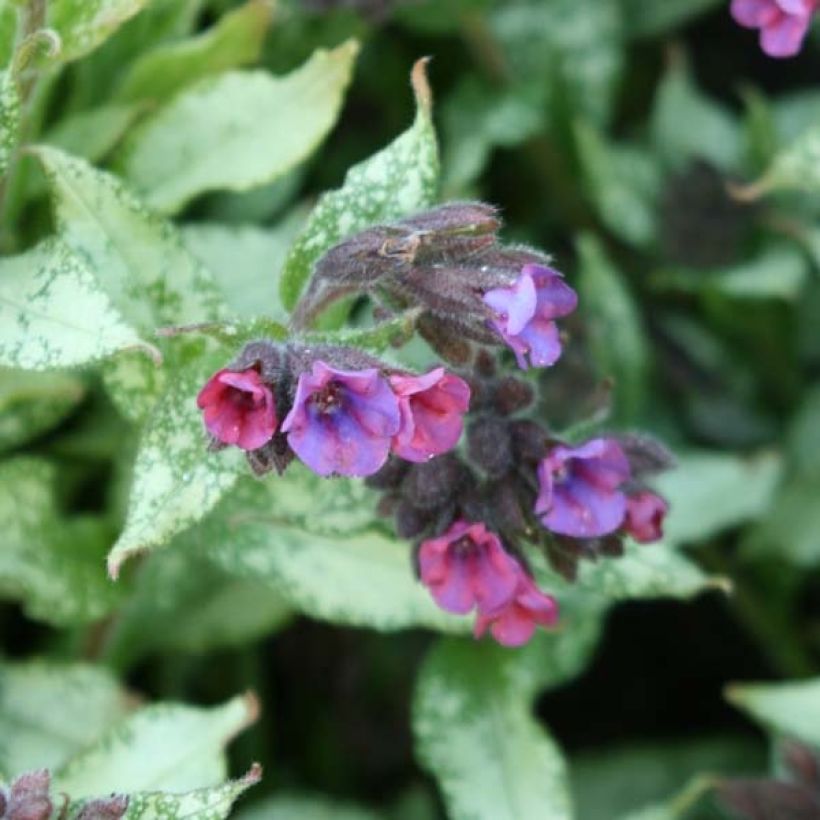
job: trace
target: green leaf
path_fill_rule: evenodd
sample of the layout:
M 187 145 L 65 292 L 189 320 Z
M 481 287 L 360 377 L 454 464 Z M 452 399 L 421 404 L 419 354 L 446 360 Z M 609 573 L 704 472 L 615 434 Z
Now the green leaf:
M 179 234 L 172 225 L 150 211 L 114 176 L 98 170 L 84 161 L 52 148 L 40 146 L 32 150 L 44 166 L 54 193 L 56 217 L 59 231 L 67 243 L 85 259 L 106 292 L 125 318 L 140 330 L 153 332 L 158 326 L 217 320 L 225 315 L 222 300 L 210 273 L 186 248 Z
M 734 705 L 774 733 L 798 740 L 816 747 L 820 747 L 820 677 L 803 681 L 771 684 L 738 684 L 729 686 L 726 691 L 726 697 Z
M 604 224 L 619 237 L 630 243 L 640 246 L 651 244 L 657 233 L 656 215 L 657 201 L 661 183 L 661 174 L 652 157 L 637 148 L 616 147 L 607 144 L 599 131 L 585 121 L 578 121 L 575 126 L 575 135 L 586 186 Z
M 689 22 L 692 18 L 703 14 L 720 5 L 723 0 L 665 0 L 659 3 L 655 0 L 620 0 L 627 32 L 630 37 L 650 37 L 659 35 Z
M 235 820 L 378 820 L 379 815 L 367 809 L 344 802 L 316 796 L 288 794 L 267 799 L 238 812 L 235 816 Z
M 267 584 L 252 578 L 234 578 L 205 558 L 194 538 L 181 538 L 169 549 L 153 554 L 140 569 L 135 588 L 120 611 L 104 648 L 106 661 L 121 668 L 131 665 L 147 653 L 164 650 L 197 652 L 246 644 L 273 631 L 290 619 L 291 609 Z
M 17 145 L 20 125 L 20 104 L 17 86 L 13 73 L 8 69 L 7 71 L 0 71 L 0 181 L 4 177 L 9 167 L 13 153 Z
M 85 385 L 75 375 L 57 372 L 41 373 L 14 369 L 0 368 L 0 453 L 25 444 L 57 426 L 76 406 L 85 394 Z
M 0 259 L 0 366 L 38 370 L 75 366 L 98 360 L 123 350 L 138 349 L 158 361 L 161 355 L 156 348 L 141 339 L 135 329 L 127 324 L 95 279 L 84 260 L 58 239 L 50 239 L 22 255 Z
M 228 72 L 201 82 L 178 95 L 134 133 L 125 146 L 121 166 L 124 174 L 152 207 L 173 213 L 202 192 L 224 189 L 241 191 L 275 180 L 309 156 L 333 126 L 337 118 L 359 48 L 352 40 L 330 51 L 319 49 L 307 63 L 284 77 L 273 77 L 265 72 Z
M 522 663 L 519 654 L 487 642 L 481 643 L 450 639 L 439 642 L 425 661 L 418 680 L 413 705 L 413 726 L 418 760 L 439 782 L 450 817 L 454 820 L 489 818 L 496 820 L 518 820 L 531 817 L 568 818 L 572 816 L 566 766 L 561 752 L 532 716 L 531 690 L 516 681 L 516 666 Z M 538 641 L 562 641 L 563 637 L 539 635 Z M 571 674 L 577 670 L 577 662 L 572 662 Z M 553 682 L 559 682 L 563 676 L 557 673 Z
M 287 309 L 294 307 L 311 274 L 315 262 L 331 247 L 346 237 L 377 223 L 387 222 L 420 210 L 434 201 L 439 173 L 438 151 L 432 119 L 432 100 L 425 73 L 425 61 L 419 61 L 414 67 L 412 77 L 417 109 L 413 125 L 383 150 L 348 170 L 342 187 L 322 195 L 287 257 L 281 281 L 281 299 Z
M 115 579 L 123 562 L 136 553 L 165 543 L 174 535 L 204 517 L 234 484 L 243 465 L 241 450 L 232 447 L 217 453 L 210 452 L 196 400 L 197 393 L 210 375 L 223 366 L 235 352 L 208 340 L 199 339 L 188 343 L 182 365 L 173 373 L 166 390 L 155 406 L 143 432 L 135 465 L 133 482 L 125 526 L 108 557 L 109 572 Z
M 167 368 L 157 366 L 144 357 L 126 353 L 106 363 L 102 371 L 103 382 L 114 405 L 124 418 L 136 424 L 142 424 L 147 419 L 166 386 L 168 379 Z
M 773 453 L 764 453 L 751 457 L 742 457 L 729 454 L 691 451 L 680 455 L 676 467 L 661 476 L 654 482 L 658 489 L 670 502 L 670 512 L 665 525 L 666 541 L 671 544 L 700 542 L 725 530 L 768 513 L 782 470 L 781 459 Z
M 60 38 L 61 44 L 58 58 L 65 62 L 76 60 L 94 50 L 126 21 L 138 13 L 146 4 L 147 0 L 50 0 L 47 5 L 47 25 L 56 31 Z
M 678 58 L 671 66 L 662 80 L 657 93 L 651 120 L 651 135 L 656 148 L 664 161 L 673 168 L 681 168 L 694 159 L 700 158 L 708 160 L 723 170 L 731 170 L 736 166 L 740 156 L 741 136 L 739 125 L 729 113 L 718 104 L 702 95 L 695 85 L 689 70 L 684 60 Z
M 326 344 L 364 348 L 373 352 L 382 352 L 392 347 L 400 346 L 412 338 L 416 323 L 422 311 L 415 307 L 392 318 L 368 327 L 345 328 L 339 331 L 311 332 L 304 335 L 304 341 L 308 344 Z
M 192 818 L 196 820 L 222 820 L 230 815 L 233 804 L 247 789 L 259 782 L 261 778 L 261 768 L 255 765 L 244 777 L 218 786 L 194 790 L 186 793 L 146 792 L 128 795 L 128 807 L 123 820 L 180 820 Z
M 424 587 L 415 580 L 411 562 L 411 545 L 392 536 L 373 523 L 378 495 L 359 482 L 342 479 L 322 479 L 294 462 L 284 476 L 260 482 L 245 479 L 206 522 L 186 536 L 230 574 L 268 584 L 289 603 L 314 618 L 382 630 L 392 630 L 418 626 L 460 631 L 468 626 L 465 620 L 439 611 Z
M 0 663 L 0 734 L 3 740 L 0 750 L 0 769 L 8 778 L 38 768 L 55 768 L 96 741 L 107 730 L 127 715 L 134 705 L 115 679 L 104 669 L 84 664 L 72 664 L 38 661 L 25 663 Z
M 225 15 L 210 29 L 192 38 L 162 45 L 142 55 L 130 68 L 117 90 L 116 99 L 128 102 L 143 100 L 163 103 L 186 87 L 199 80 L 239 66 L 255 62 L 259 56 L 271 17 L 272 0 L 249 0 L 243 6 Z
M 62 119 L 44 135 L 43 142 L 67 153 L 87 160 L 92 163 L 103 159 L 123 137 L 141 112 L 140 106 L 129 104 L 112 104 L 94 108 Z
M 183 226 L 182 233 L 189 250 L 211 269 L 225 301 L 238 317 L 254 318 L 262 314 L 284 321 L 286 313 L 279 296 L 279 280 L 289 245 L 302 223 L 301 213 L 294 218 L 288 218 L 273 229 L 264 229 L 251 225 L 232 226 L 213 223 L 197 223 Z
M 7 0 L 0 0 L 0 66 L 5 67 L 11 62 L 13 56 L 18 24 L 18 15 L 16 7 Z
M 4 547 L 0 554 L 0 590 L 3 595 L 22 600 L 26 612 L 33 618 L 64 626 L 92 622 L 107 614 L 120 600 L 123 590 L 110 584 L 104 574 L 102 561 L 109 538 L 108 528 L 99 520 L 92 517 L 61 518 L 58 514 L 53 493 L 56 472 L 48 462 L 28 457 L 20 457 L 0 462 L 0 529 L 4 534 Z
M 579 300 L 587 322 L 590 348 L 600 376 L 613 378 L 615 383 L 615 402 L 618 418 L 631 423 L 639 415 L 646 396 L 650 354 L 642 319 L 633 298 L 620 273 L 609 260 L 601 243 L 591 234 L 584 234 L 577 240 L 580 260 Z
M 182 792 L 217 785 L 226 779 L 225 745 L 236 735 L 254 722 L 258 714 L 258 703 L 253 695 L 237 696 L 219 707 L 203 708 L 163 704 L 146 707 L 108 731 L 91 746 L 78 754 L 54 773 L 53 790 L 77 797 L 100 795 L 116 792 L 165 791 Z
M 820 171 L 817 166 L 820 161 L 820 126 L 812 125 L 784 149 L 778 153 L 761 179 L 745 188 L 740 189 L 739 194 L 745 199 L 754 199 L 774 191 L 788 190 L 815 193 L 820 189 Z

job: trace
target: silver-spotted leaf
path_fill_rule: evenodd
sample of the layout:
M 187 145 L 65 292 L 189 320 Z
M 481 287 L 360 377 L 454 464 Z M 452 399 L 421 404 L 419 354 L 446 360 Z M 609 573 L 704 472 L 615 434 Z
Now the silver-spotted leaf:
M 284 77 L 274 77 L 263 71 L 227 72 L 197 84 L 178 95 L 134 133 L 125 146 L 121 165 L 123 173 L 151 206 L 167 212 L 174 212 L 200 193 L 222 189 L 242 191 L 274 180 L 308 157 L 335 124 L 358 51 L 358 44 L 351 40 L 331 51 L 319 49 L 307 63 Z
M 20 104 L 17 86 L 13 73 L 9 70 L 0 71 L 0 180 L 6 175 L 17 143 L 20 123 Z
M 424 73 L 425 61 L 419 61 L 413 71 L 413 85 L 416 98 L 417 112 L 413 125 L 386 148 L 349 170 L 342 188 L 323 194 L 288 254 L 281 282 L 282 303 L 290 310 L 294 307 L 311 274 L 314 264 L 324 252 L 347 236 L 375 224 L 394 220 L 430 205 L 435 199 L 439 173 L 438 149 L 432 119 L 430 90 Z

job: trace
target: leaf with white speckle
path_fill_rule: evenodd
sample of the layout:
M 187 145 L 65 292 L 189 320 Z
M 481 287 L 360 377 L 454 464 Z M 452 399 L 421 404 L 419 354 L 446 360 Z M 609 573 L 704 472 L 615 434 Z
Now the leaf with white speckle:
M 35 370 L 75 366 L 98 360 L 127 349 L 140 349 L 157 360 L 161 357 L 157 349 L 143 340 L 119 313 L 83 260 L 64 243 L 52 238 L 24 254 L 0 259 L 0 365 Z
M 200 193 L 223 189 L 241 191 L 275 180 L 309 156 L 335 123 L 359 48 L 355 41 L 349 41 L 331 51 L 319 49 L 307 63 L 284 77 L 273 77 L 265 71 L 229 72 L 203 81 L 182 92 L 135 132 L 123 148 L 122 173 L 153 207 L 173 213 Z
M 75 756 L 54 773 L 53 791 L 67 793 L 75 799 L 114 792 L 167 791 L 184 792 L 218 785 L 226 779 L 225 745 L 236 735 L 257 720 L 259 706 L 254 695 L 237 696 L 223 705 L 210 708 L 197 708 L 173 704 L 159 704 L 147 707 L 111 729 L 92 745 Z
M 234 353 L 208 339 L 188 340 L 184 365 L 178 366 L 165 392 L 154 407 L 143 433 L 134 469 L 134 477 L 125 526 L 109 555 L 108 564 L 111 577 L 116 577 L 123 562 L 133 554 L 162 544 L 206 515 L 233 485 L 244 466 L 241 451 L 232 447 L 217 453 L 210 452 L 196 399 L 198 391 L 212 373 L 224 366 Z
M 435 199 L 439 173 L 438 149 L 431 114 L 431 94 L 424 71 L 425 61 L 419 61 L 413 69 L 413 85 L 416 98 L 417 112 L 413 125 L 386 148 L 349 170 L 342 188 L 323 194 L 288 254 L 281 281 L 282 303 L 290 310 L 294 307 L 311 274 L 314 264 L 325 251 L 346 237 L 377 223 L 394 220 L 430 205 Z
M 0 71 L 0 179 L 6 174 L 13 153 L 17 142 L 20 123 L 20 104 L 17 86 L 13 73 L 8 71 Z

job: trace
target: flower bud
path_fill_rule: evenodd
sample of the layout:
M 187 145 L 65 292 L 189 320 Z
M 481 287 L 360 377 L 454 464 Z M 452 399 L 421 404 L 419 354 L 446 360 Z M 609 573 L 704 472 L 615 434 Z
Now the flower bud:
M 469 474 L 464 464 L 454 454 L 447 454 L 421 464 L 416 464 L 411 467 L 402 487 L 411 504 L 421 509 L 430 510 L 438 509 L 446 505 L 459 491 L 464 486 Z
M 503 419 L 493 416 L 485 416 L 475 419 L 469 426 L 467 436 L 467 447 L 470 460 L 489 475 L 495 477 L 502 475 L 510 469 L 513 463 L 512 439 L 508 422 Z

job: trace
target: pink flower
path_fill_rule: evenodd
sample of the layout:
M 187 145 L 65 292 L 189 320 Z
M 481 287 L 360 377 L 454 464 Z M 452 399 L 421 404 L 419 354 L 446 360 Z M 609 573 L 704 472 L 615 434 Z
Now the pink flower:
M 390 377 L 390 383 L 398 399 L 402 425 L 392 441 L 392 451 L 400 457 L 410 462 L 425 462 L 430 458 L 448 451 L 457 444 L 463 429 L 463 416 L 469 406 L 470 390 L 466 382 L 457 376 L 445 372 L 443 368 L 437 368 L 422 376 L 394 375 Z
M 624 529 L 632 538 L 641 543 L 649 543 L 661 539 L 663 535 L 663 521 L 668 511 L 668 503 L 660 496 L 650 491 L 645 490 L 627 498 Z
M 493 533 L 488 531 L 483 523 L 469 523 L 457 520 L 442 536 L 424 541 L 420 548 L 418 557 L 421 580 L 430 590 L 438 605 L 448 612 L 464 614 L 477 606 L 481 612 L 494 611 L 509 601 L 515 590 L 521 573 L 520 565 L 504 549 L 499 538 Z
M 531 578 L 523 570 L 519 573 L 518 584 L 513 597 L 506 605 L 491 613 L 479 613 L 474 628 L 475 637 L 481 637 L 489 629 L 493 637 L 502 645 L 512 647 L 523 645 L 531 639 L 538 625 L 546 627 L 554 626 L 558 620 L 558 605 L 555 599 L 539 590 Z
M 526 370 L 529 365 L 540 367 L 549 366 L 555 363 L 560 356 L 562 348 L 558 328 L 553 320 L 571 314 L 577 306 L 577 296 L 574 290 L 568 286 L 558 272 L 540 265 L 528 264 L 522 268 L 518 278 L 512 286 L 492 289 L 484 294 L 483 301 L 495 314 L 492 325 L 515 354 L 519 367 Z
M 255 450 L 267 443 L 274 435 L 277 425 L 276 407 L 273 394 L 269 386 L 262 382 L 260 375 L 255 369 L 251 368 L 239 372 L 223 369 L 212 376 L 201 390 L 197 398 L 197 406 L 202 409 L 206 428 L 217 440 L 225 444 L 235 445 L 245 450 Z
M 387 459 L 392 438 L 399 432 L 400 416 L 398 401 L 387 382 L 375 368 L 353 371 L 338 370 L 317 359 L 309 373 L 302 373 L 299 377 L 293 406 L 282 424 L 282 431 L 287 433 L 289 446 L 309 468 L 320 475 L 368 476 L 378 471 Z
M 760 40 L 763 51 L 770 56 L 778 58 L 793 56 L 798 53 L 810 25 L 812 16 L 820 5 L 820 0 L 732 0 L 731 13 L 737 23 L 748 28 L 760 29 Z
M 626 512 L 626 497 L 620 488 L 631 476 L 630 464 L 620 444 L 612 438 L 595 438 L 577 447 L 555 446 L 538 466 L 539 492 L 534 510 L 547 529 L 560 534 L 583 538 L 603 536 L 613 532 L 621 526 Z

